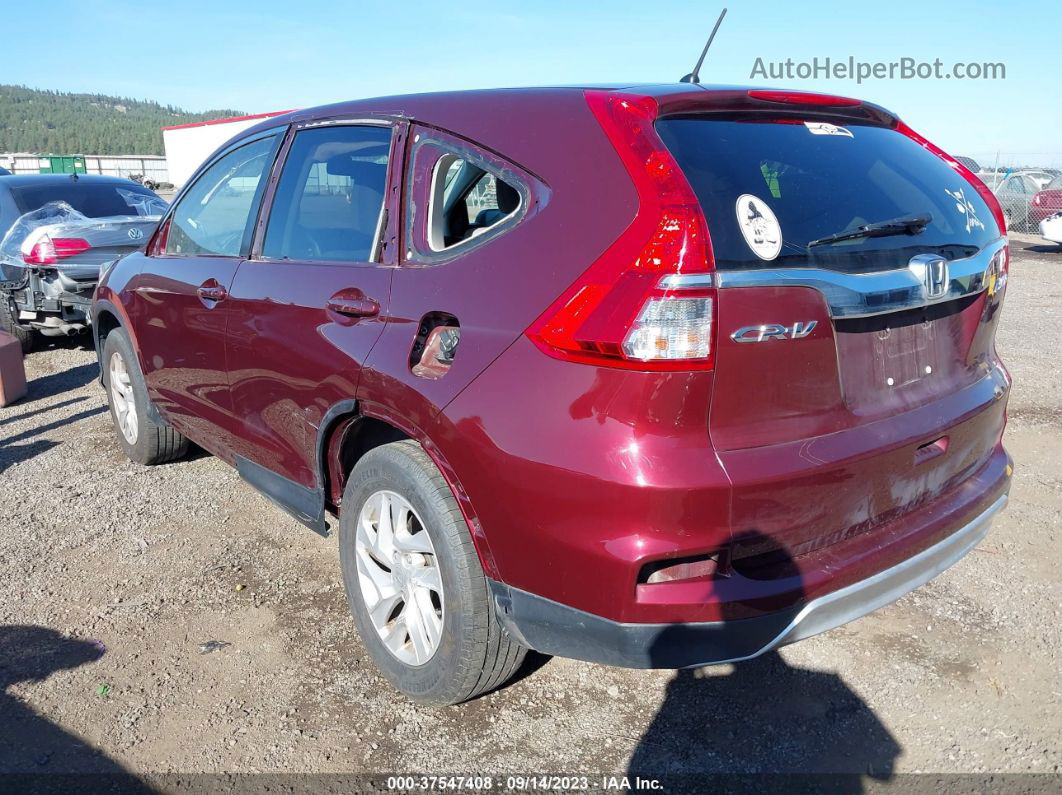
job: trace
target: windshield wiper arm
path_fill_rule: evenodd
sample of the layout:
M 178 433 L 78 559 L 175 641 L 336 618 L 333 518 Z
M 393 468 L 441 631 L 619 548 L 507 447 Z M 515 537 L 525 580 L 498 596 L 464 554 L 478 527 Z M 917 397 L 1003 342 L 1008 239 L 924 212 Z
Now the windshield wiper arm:
M 826 244 L 848 240 L 864 238 L 882 237 L 903 234 L 913 235 L 921 233 L 932 220 L 932 216 L 926 213 L 905 216 L 864 225 L 852 230 L 835 233 L 810 242 L 808 248 Z

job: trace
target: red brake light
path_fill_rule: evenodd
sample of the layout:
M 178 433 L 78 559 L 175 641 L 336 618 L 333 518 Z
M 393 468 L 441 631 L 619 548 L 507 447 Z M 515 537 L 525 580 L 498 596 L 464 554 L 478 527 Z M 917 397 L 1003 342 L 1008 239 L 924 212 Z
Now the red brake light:
M 25 263 L 35 265 L 47 265 L 56 264 L 58 260 L 75 256 L 91 248 L 90 244 L 83 239 L 71 238 L 53 238 L 44 234 L 33 246 L 29 252 L 22 256 Z
M 695 280 L 692 284 L 678 277 L 710 273 L 714 268 L 710 239 L 698 201 L 680 168 L 652 127 L 659 110 L 653 98 L 602 91 L 587 91 L 587 102 L 628 171 L 638 193 L 639 210 L 629 227 L 528 329 L 528 335 L 546 354 L 569 361 L 640 370 L 678 370 L 712 368 L 715 296 L 710 277 Z
M 862 100 L 845 97 L 820 93 L 774 90 L 766 90 L 754 89 L 747 92 L 749 97 L 766 101 L 789 104 L 824 106 L 857 106 L 862 104 Z
M 971 184 L 986 203 L 996 220 L 1000 235 L 1007 235 L 1007 227 L 1003 210 L 997 198 L 990 188 L 972 172 L 941 149 L 914 131 L 901 121 L 897 121 L 896 130 L 905 135 L 932 153 L 939 157 Z

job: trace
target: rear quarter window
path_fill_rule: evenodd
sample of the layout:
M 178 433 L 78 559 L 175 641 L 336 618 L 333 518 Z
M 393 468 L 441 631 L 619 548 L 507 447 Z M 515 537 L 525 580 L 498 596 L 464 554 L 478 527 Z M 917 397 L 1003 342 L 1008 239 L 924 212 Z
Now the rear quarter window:
M 898 131 L 853 123 L 833 132 L 813 132 L 812 126 L 790 119 L 703 116 L 663 119 L 656 129 L 689 180 L 706 216 L 718 269 L 773 267 L 820 267 L 851 272 L 877 271 L 904 267 L 915 254 L 937 253 L 948 259 L 970 256 L 998 236 L 991 212 L 975 189 L 946 163 Z M 866 224 L 924 213 L 933 218 L 921 233 L 851 240 L 808 248 L 810 242 Z M 745 211 L 766 216 L 769 229 L 780 231 L 780 246 L 758 246 L 759 256 L 739 221 L 739 199 L 752 196 L 758 201 L 745 202 Z

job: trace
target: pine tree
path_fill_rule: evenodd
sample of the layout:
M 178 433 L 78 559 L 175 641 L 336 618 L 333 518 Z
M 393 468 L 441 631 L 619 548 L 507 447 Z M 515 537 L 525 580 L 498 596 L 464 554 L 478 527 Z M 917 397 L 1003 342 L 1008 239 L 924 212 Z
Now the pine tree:
M 238 115 L 240 111 L 230 109 L 191 113 L 170 105 L 99 94 L 78 94 L 0 84 L 0 152 L 27 152 L 47 154 L 124 155 L 164 155 L 161 127 Z

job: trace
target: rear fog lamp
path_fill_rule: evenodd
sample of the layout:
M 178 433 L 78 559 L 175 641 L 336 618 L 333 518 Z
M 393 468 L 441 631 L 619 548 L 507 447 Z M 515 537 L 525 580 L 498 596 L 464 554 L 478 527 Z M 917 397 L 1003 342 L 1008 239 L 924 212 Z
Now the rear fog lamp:
M 659 584 L 687 580 L 708 578 L 713 576 L 718 569 L 718 553 L 708 556 L 694 557 L 668 561 L 657 561 L 644 566 L 638 581 L 648 584 Z

